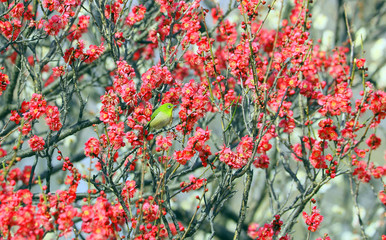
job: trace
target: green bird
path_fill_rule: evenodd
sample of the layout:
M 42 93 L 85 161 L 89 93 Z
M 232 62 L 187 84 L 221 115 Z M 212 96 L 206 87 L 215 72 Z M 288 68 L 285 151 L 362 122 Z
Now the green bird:
M 149 131 L 151 131 L 153 129 L 160 129 L 165 127 L 169 124 L 170 124 L 172 120 L 172 116 L 173 110 L 175 106 L 173 104 L 169 103 L 165 103 L 159 107 L 152 113 L 150 122 L 148 123 Z

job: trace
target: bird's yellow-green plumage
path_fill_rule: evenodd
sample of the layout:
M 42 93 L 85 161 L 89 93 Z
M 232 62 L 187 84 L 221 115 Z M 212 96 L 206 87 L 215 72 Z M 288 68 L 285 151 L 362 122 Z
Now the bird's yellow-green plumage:
M 160 129 L 166 127 L 172 120 L 172 114 L 174 107 L 174 105 L 170 103 L 165 103 L 159 107 L 152 113 L 151 120 L 148 125 L 149 126 L 149 130 L 154 129 Z

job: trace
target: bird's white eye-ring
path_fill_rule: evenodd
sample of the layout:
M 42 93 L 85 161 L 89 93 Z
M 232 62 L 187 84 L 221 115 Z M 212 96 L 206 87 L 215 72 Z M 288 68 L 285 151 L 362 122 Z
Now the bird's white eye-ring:
M 171 104 L 170 106 L 169 104 L 168 108 L 172 108 Z

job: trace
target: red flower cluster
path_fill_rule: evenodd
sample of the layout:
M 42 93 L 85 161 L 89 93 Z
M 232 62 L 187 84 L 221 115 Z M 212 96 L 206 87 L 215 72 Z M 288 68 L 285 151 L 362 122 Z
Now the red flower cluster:
M 362 58 L 360 59 L 356 59 L 356 64 L 359 69 L 363 68 L 365 63 L 366 59 Z
M 369 109 L 373 112 L 374 116 L 374 121 L 372 125 L 370 126 L 375 127 L 380 123 L 380 121 L 386 117 L 386 94 L 384 91 L 378 90 L 379 91 L 370 92 L 369 100 L 368 101 L 368 105 Z
M 386 195 L 385 190 L 383 190 L 379 192 L 378 196 L 381 202 L 386 206 Z
M 0 97 L 5 90 L 6 90 L 7 86 L 10 82 L 9 83 L 9 79 L 8 75 L 5 74 L 0 72 Z
M 70 41 L 79 40 L 82 36 L 83 34 L 87 32 L 90 18 L 90 16 L 86 15 L 81 15 L 80 17 L 79 15 L 79 20 L 77 25 L 72 25 L 71 30 L 70 28 L 70 33 L 67 37 L 68 40 Z
M 200 34 L 199 29 L 201 28 L 200 23 L 200 11 L 198 11 L 199 7 L 200 1 L 194 1 L 194 2 L 190 4 L 190 6 L 185 3 L 180 5 L 179 14 L 183 13 L 182 18 L 180 21 L 181 22 L 180 29 L 181 30 L 185 32 L 185 36 L 182 40 L 182 45 L 183 49 L 189 45 L 190 44 L 197 44 L 200 39 Z
M 59 131 L 62 127 L 60 120 L 60 114 L 58 108 L 55 106 L 47 105 L 46 101 L 41 94 L 34 93 L 31 98 L 30 102 L 23 102 L 19 112 L 23 114 L 24 121 L 22 125 L 19 129 L 23 135 L 27 135 L 31 132 L 32 128 L 31 124 L 33 120 L 37 120 L 44 114 L 46 115 L 45 120 L 50 130 L 55 131 Z M 33 151 L 40 151 L 44 149 L 45 140 L 41 137 L 35 135 L 28 140 L 29 145 Z M 20 123 L 22 119 L 18 112 L 12 109 L 11 113 L 10 120 L 18 124 Z M 3 148 L 1 152 L 5 156 L 6 152 Z
M 64 55 L 63 57 L 66 63 L 70 65 L 77 59 L 81 61 L 83 61 L 87 63 L 91 63 L 98 59 L 103 53 L 105 49 L 103 43 L 103 41 L 100 46 L 92 45 L 90 45 L 88 50 L 86 52 L 83 40 L 79 40 L 76 48 L 72 47 L 66 50 Z
M 122 190 L 121 196 L 122 195 L 124 197 L 125 201 L 129 201 L 129 199 L 134 197 L 134 195 L 136 192 L 137 191 L 136 186 L 136 182 L 133 180 L 127 180 L 125 184 L 125 186 Z
M 44 0 L 42 5 L 50 11 L 54 11 L 55 10 L 60 13 L 63 14 L 67 14 L 72 17 L 73 16 L 75 15 L 74 8 L 79 6 L 81 2 L 80 0 Z
M 281 226 L 283 225 L 283 221 L 280 220 L 280 216 L 276 215 L 274 220 L 269 224 L 265 224 L 263 227 L 259 227 L 259 224 L 255 223 L 253 223 L 248 226 L 248 230 L 247 233 L 250 238 L 260 240 L 272 240 L 274 236 L 279 234 L 281 230 Z M 289 235 L 287 233 L 286 235 L 278 239 L 281 240 L 289 240 L 291 239 Z
M 336 126 L 332 125 L 333 124 L 333 120 L 329 118 L 327 119 L 325 119 L 319 122 L 319 124 L 318 124 L 321 129 L 318 130 L 318 134 L 320 138 L 324 140 L 335 141 L 338 139 L 338 135 L 336 131 Z
M 131 107 L 137 105 L 137 101 L 136 90 L 134 82 L 132 79 L 135 75 L 134 70 L 126 61 L 118 61 L 117 64 L 117 68 L 116 72 L 114 76 L 114 83 L 113 83 L 115 91 L 116 91 L 124 102 Z
M 328 167 L 325 161 L 327 157 L 323 155 L 324 149 L 328 147 L 327 142 L 323 141 L 317 141 L 313 138 L 312 137 L 310 138 L 305 136 L 301 139 L 306 149 L 310 151 L 310 155 L 309 159 L 312 165 L 316 168 L 320 168 L 324 169 Z M 293 147 L 294 152 L 293 157 L 294 155 L 295 160 L 302 161 L 297 157 L 302 157 L 302 149 L 300 144 L 295 144 Z
M 41 115 L 45 113 L 46 111 L 46 104 L 47 106 L 46 100 L 44 100 L 42 95 L 40 94 L 33 93 L 31 99 L 29 103 L 29 112 L 24 113 L 24 118 L 33 120 L 34 119 L 39 119 Z
M 18 3 L 10 2 L 8 5 L 8 10 L 4 9 L 5 11 L 1 18 L 5 20 L 3 21 L 0 20 L 0 31 L 2 35 L 6 38 L 10 40 L 16 40 L 20 34 L 22 26 L 22 22 L 26 23 L 30 22 L 34 26 L 33 20 L 34 14 L 32 14 L 32 9 L 33 9 L 32 5 L 26 5 L 26 6 L 22 3 Z M 2 0 L 1 2 L 8 2 Z
M 116 239 L 116 232 L 121 230 L 120 225 L 123 225 L 125 222 L 126 216 L 122 207 L 120 204 L 111 204 L 110 201 L 102 197 L 98 197 L 93 205 L 86 205 L 82 207 L 82 212 L 80 217 L 82 218 L 82 231 L 91 234 L 86 238 L 90 240 L 95 239 Z
M 188 160 L 189 160 L 198 152 L 203 165 L 205 168 L 207 165 L 207 158 L 212 154 L 210 150 L 210 146 L 204 143 L 210 139 L 210 132 L 208 129 L 204 130 L 197 126 L 196 130 L 195 135 L 189 138 L 187 145 L 184 149 L 180 151 L 176 151 L 173 156 L 176 161 L 181 164 L 184 165 L 186 164 Z
M 68 22 L 68 16 L 64 15 L 60 16 L 61 15 L 54 15 L 47 21 L 49 22 L 45 24 L 45 28 L 44 29 L 48 35 L 50 35 L 54 36 L 58 35 L 59 31 L 65 28 Z
M 21 120 L 21 117 L 16 110 L 11 110 L 11 114 L 10 121 L 16 122 L 15 123 L 15 124 L 19 124 Z
M 28 135 L 32 129 L 32 127 L 29 122 L 25 123 L 24 124 L 21 131 L 23 135 Z
M 106 94 L 100 97 L 102 105 L 100 112 L 100 120 L 107 124 L 113 125 L 114 124 L 118 122 L 120 109 L 119 106 L 119 99 L 117 95 L 113 90 L 109 90 L 109 91 L 105 93 Z
M 45 142 L 42 137 L 39 137 L 35 135 L 31 138 L 30 138 L 28 142 L 30 147 L 33 151 L 41 151 L 45 148 L 44 147 Z
M 0 147 L 0 158 L 2 158 L 6 156 L 7 155 L 7 151 L 5 149 L 1 148 L 1 144 Z
M 142 206 L 143 218 L 145 222 L 152 222 L 160 218 L 161 211 L 158 205 L 154 203 L 153 199 L 152 197 L 148 197 L 150 198 L 146 200 L 145 201 Z M 139 214 L 140 213 L 140 209 L 137 209 L 137 213 Z
M 101 148 L 99 140 L 93 137 L 91 137 L 85 144 L 85 149 L 84 151 L 86 156 L 93 158 L 94 157 L 98 156 L 100 152 L 100 148 Z
M 20 181 L 25 185 L 27 186 L 29 184 L 29 180 L 31 175 L 31 171 L 32 167 L 30 166 L 25 166 L 22 172 L 20 169 L 21 168 L 15 168 L 11 170 L 10 171 L 7 177 L 7 181 L 9 182 L 11 186 L 14 186 Z
M 207 179 L 203 178 L 202 179 L 194 177 L 192 174 L 189 178 L 190 182 L 181 182 L 180 185 L 181 189 L 182 187 L 182 192 L 188 192 L 192 190 L 197 190 L 201 188 L 204 184 L 206 184 Z
M 124 128 L 124 123 L 122 122 L 120 122 L 116 124 L 115 123 L 108 127 L 108 138 L 105 137 L 105 133 L 101 135 L 101 139 L 106 140 L 103 144 L 104 146 L 108 145 L 112 147 L 113 147 L 114 150 L 118 150 L 120 148 L 125 146 L 124 139 L 124 138 L 126 135 Z
M 76 174 L 75 177 L 71 177 L 70 187 L 70 191 L 58 191 L 54 194 L 41 195 L 38 204 L 33 204 L 32 199 L 33 194 L 27 189 L 14 191 L 13 187 L 1 177 L 0 180 L 0 212 L 4 213 L 0 216 L 0 232 L 3 237 L 8 239 L 39 239 L 43 238 L 44 234 L 55 229 L 62 236 L 73 231 L 74 218 L 81 216 L 73 205 L 76 198 L 76 190 L 80 177 L 73 168 L 73 174 Z M 15 181 L 20 180 L 27 185 L 31 174 L 31 167 L 27 166 L 22 172 L 15 170 L 10 171 L 7 181 Z
M 62 125 L 60 121 L 60 114 L 57 106 L 47 106 L 46 111 L 46 116 L 45 120 L 51 131 L 59 131 L 62 127 Z
M 152 96 L 152 90 L 155 89 L 159 88 L 162 84 L 171 84 L 173 83 L 173 79 L 171 74 L 167 68 L 165 67 L 160 68 L 162 67 L 160 65 L 156 65 L 151 68 L 144 73 L 141 78 L 142 79 L 142 83 L 141 88 L 139 93 L 139 97 L 146 101 L 150 100 Z
M 329 116 L 327 115 L 334 116 L 340 115 L 343 113 L 351 113 L 352 111 L 351 106 L 352 92 L 350 88 L 348 87 L 348 83 L 346 82 L 342 82 L 337 85 L 335 89 L 335 94 L 333 95 L 327 94 L 329 95 L 324 95 L 321 93 L 318 94 L 318 104 L 322 106 L 322 107 L 318 112 L 325 116 Z
M 157 144 L 156 151 L 159 152 L 164 151 L 168 151 L 169 149 L 172 145 L 172 141 L 174 137 L 172 134 L 167 134 L 166 138 L 161 135 L 157 136 L 156 141 L 156 146 Z
M 249 1 L 241 1 L 240 6 L 239 4 L 238 8 L 241 14 L 247 14 L 248 16 L 251 20 L 255 20 L 258 15 L 258 13 L 260 2 L 263 6 L 265 3 L 265 1 L 255 0 L 251 0 Z
M 382 178 L 380 177 L 386 176 L 386 164 L 385 166 L 381 166 L 375 167 L 373 162 L 372 164 L 372 161 L 369 165 L 364 161 L 358 161 L 353 155 L 352 158 L 353 156 L 352 165 L 356 167 L 353 172 L 353 175 L 359 177 L 357 178 L 363 182 L 368 182 L 371 180 L 371 176 L 372 176 L 377 179 Z
M 117 23 L 117 21 L 120 17 L 120 13 L 121 13 L 123 7 L 122 6 L 123 1 L 112 1 L 112 4 L 106 4 L 104 14 L 107 19 L 111 19 L 114 23 Z
M 24 12 L 24 5 L 21 3 L 19 3 L 15 5 L 14 4 L 13 9 L 11 5 L 9 8 L 10 10 L 11 8 L 10 14 L 12 17 L 17 18 L 21 18 Z
M 114 34 L 115 42 L 120 48 L 122 45 L 125 41 L 125 39 L 123 35 L 123 32 L 117 32 Z
M 327 235 L 329 234 L 326 234 L 322 237 L 324 238 L 318 238 L 315 240 L 331 240 L 331 238 Z
M 72 69 L 82 77 L 87 69 L 85 63 L 95 65 L 105 51 L 105 43 L 108 48 L 107 62 L 112 56 L 118 68 L 114 71 L 105 66 L 95 75 L 110 73 L 106 93 L 100 97 L 102 105 L 99 119 L 103 122 L 102 126 L 94 126 L 98 136 L 89 138 L 84 147 L 85 156 L 98 159 L 96 171 L 111 163 L 102 173 L 89 180 L 99 191 L 100 197 L 89 196 L 87 205 L 80 210 L 75 203 L 80 175 L 68 157 L 64 159 L 63 170 L 73 173 L 64 179 L 70 190 L 41 195 L 38 205 L 32 205 L 32 193 L 27 190 L 13 190 L 16 184 L 28 184 L 33 170 L 30 166 L 23 171 L 17 168 L 0 170 L 0 231 L 4 238 L 43 238 L 46 232 L 57 232 L 61 236 L 69 234 L 74 227 L 74 218 L 82 218 L 82 230 L 89 239 L 116 239 L 128 219 L 127 207 L 131 216 L 131 228 L 141 231 L 129 236 L 138 239 L 171 239 L 163 223 L 165 185 L 173 177 L 182 177 L 187 173 L 177 168 L 172 172 L 152 160 L 159 154 L 159 161 L 165 163 L 174 160 L 183 166 L 197 156 L 205 168 L 212 153 L 209 145 L 212 136 L 208 128 L 196 127 L 209 112 L 220 114 L 226 122 L 234 121 L 223 133 L 225 138 L 231 137 L 229 133 L 242 125 L 233 120 L 242 112 L 245 124 L 254 123 L 253 136 L 245 135 L 234 149 L 225 145 L 216 154 L 220 161 L 211 163 L 213 172 L 225 163 L 232 169 L 239 169 L 251 162 L 257 168 L 268 168 L 271 161 L 267 153 L 272 147 L 270 140 L 280 134 L 288 135 L 288 139 L 277 138 L 290 148 L 295 160 L 302 161 L 290 166 L 298 171 L 308 170 L 304 187 L 315 187 L 318 181 L 342 173 L 336 157 L 343 161 L 352 149 L 356 152 L 351 156 L 353 175 L 363 182 L 369 182 L 371 178 L 379 179 L 386 175 L 386 166 L 376 166 L 369 160 L 358 161 L 357 157 L 364 158 L 370 150 L 356 148 L 364 138 L 357 138 L 362 128 L 375 127 L 386 117 L 386 92 L 374 90 L 370 83 L 365 83 L 364 90 L 354 104 L 347 54 L 349 48 L 335 48 L 331 56 L 312 41 L 307 30 L 311 23 L 306 1 L 294 0 L 295 8 L 291 11 L 289 21 L 284 19 L 276 31 L 264 29 L 265 21 L 258 21 L 259 12 L 271 12 L 274 6 L 264 7 L 265 0 L 237 0 L 240 13 L 249 20 L 240 24 L 229 21 L 218 6 L 211 13 L 217 27 L 206 34 L 206 10 L 201 7 L 200 0 L 188 1 L 156 0 L 161 11 L 147 13 L 143 4 L 129 9 L 124 0 L 113 0 L 97 9 L 86 9 L 94 4 L 78 0 L 43 0 L 38 12 L 45 15 L 34 18 L 32 5 L 1 0 L 6 7 L 0 23 L 1 36 L 18 52 L 10 52 L 9 62 L 15 63 L 22 48 L 16 47 L 25 41 L 46 42 L 55 38 L 66 49 L 63 57 L 60 46 L 53 47 L 42 61 L 48 61 L 46 66 L 34 66 L 38 56 L 24 53 L 26 73 L 30 74 L 41 67 L 47 76 L 53 60 L 59 60 L 46 82 L 45 87 L 56 79 L 66 80 L 66 69 Z M 44 138 L 31 134 L 34 123 L 43 115 L 49 128 L 50 147 L 60 147 L 51 136 L 51 131 L 59 131 L 62 127 L 58 106 L 49 106 L 41 94 L 34 94 L 29 102 L 23 102 L 20 111 L 12 110 L 9 119 L 20 127 L 21 134 L 30 136 L 28 143 L 33 151 L 42 151 L 45 147 Z M 178 132 L 156 137 L 154 154 L 150 141 L 154 135 L 148 135 L 145 127 L 151 117 L 153 105 L 160 102 L 180 105 Z M 261 227 L 256 224 L 249 225 L 248 236 L 259 239 L 275 239 L 284 223 L 276 215 L 272 222 Z M 90 15 L 79 15 L 79 8 L 91 14 L 102 33 L 94 32 L 96 36 L 103 36 L 100 45 L 90 45 L 88 50 L 82 37 L 89 29 Z M 303 216 L 310 232 L 316 231 L 323 219 L 315 205 L 310 215 L 303 211 Z M 179 193 L 204 188 L 208 179 L 191 176 L 188 182 L 181 182 Z M 142 172 L 124 172 L 117 181 L 125 185 L 105 194 L 101 189 L 110 189 L 111 177 L 117 177 L 124 166 L 134 171 L 138 162 Z M 382 140 L 373 133 L 366 142 L 371 150 L 378 149 Z M 0 96 L 10 83 L 8 75 L 0 73 Z M 183 148 L 171 154 L 164 154 L 182 137 Z M 300 143 L 291 144 L 295 130 L 303 130 Z M 365 59 L 358 59 L 354 62 L 363 74 L 366 70 Z M 185 229 L 181 225 L 168 224 L 173 235 Z M 145 15 L 155 22 L 156 29 L 145 29 L 148 23 Z M 363 122 L 360 114 L 372 113 L 371 121 Z M 150 174 L 159 187 L 148 187 Z M 384 190 L 379 193 L 379 198 L 386 206 L 386 195 Z M 112 203 L 111 194 L 128 205 Z M 140 198 L 132 207 L 134 195 L 141 188 Z M 119 158 L 127 144 L 130 149 L 124 159 Z M 148 189 L 154 191 L 154 197 L 142 198 Z M 132 179 L 136 178 L 141 174 L 141 187 Z M 313 120 L 318 123 L 317 134 L 313 130 Z M 155 52 L 161 56 L 160 63 L 152 64 L 157 58 Z M 0 158 L 8 153 L 0 147 Z M 50 192 L 49 183 L 41 189 Z M 139 38 L 125 39 L 137 33 Z M 334 119 L 345 120 L 342 126 Z M 123 58 L 133 61 L 131 67 Z M 59 150 L 57 160 L 63 158 Z M 89 189 L 89 193 L 96 194 L 96 190 Z M 103 128 L 103 133 L 98 132 L 99 127 Z M 31 35 L 24 39 L 25 32 Z M 134 79 L 142 73 L 141 79 Z M 286 235 L 281 240 L 290 238 Z
M 38 214 L 36 211 L 36 206 L 32 205 L 32 193 L 28 190 L 19 190 L 13 193 L 13 187 L 7 186 L 5 182 L 1 182 L 0 201 L 0 210 L 2 213 L 0 220 L 0 232 L 4 239 L 28 239 L 34 237 L 35 239 L 42 238 L 45 232 L 43 228 L 41 228 L 42 220 L 46 220 L 43 218 L 37 218 Z
M 91 63 L 98 59 L 103 53 L 105 49 L 102 42 L 100 46 L 92 45 L 90 45 L 88 50 L 86 51 L 85 56 L 85 63 Z
M 21 24 L 20 20 L 16 19 L 14 19 L 10 21 L 1 21 L 0 19 L 0 28 L 2 35 L 6 37 L 8 39 L 16 40 L 18 37 L 20 33 L 22 25 Z
M 183 86 L 181 94 L 182 94 L 181 103 L 179 114 L 180 119 L 182 123 L 175 128 L 184 134 L 189 134 L 192 130 L 197 121 L 205 116 L 206 112 L 208 112 L 208 105 L 210 105 L 208 97 L 208 92 L 206 86 L 203 84 L 199 85 L 192 79 L 187 83 Z
M 381 139 L 374 134 L 371 134 L 367 140 L 366 139 L 366 144 L 373 150 L 377 149 L 380 145 L 381 143 Z
M 64 76 L 65 72 L 64 66 L 58 66 L 60 67 L 56 67 L 52 68 L 53 74 L 53 76 L 57 77 Z
M 164 225 L 163 224 L 155 225 L 149 223 L 145 225 L 141 225 L 139 228 L 142 233 L 142 234 L 134 238 L 134 240 L 138 240 L 157 239 L 168 239 L 168 233 Z
M 253 140 L 252 138 L 248 136 L 244 136 L 239 144 L 236 149 L 236 153 L 232 152 L 232 150 L 231 149 L 224 146 L 222 150 L 220 150 L 222 151 L 215 153 L 219 155 L 219 159 L 223 162 L 228 165 L 232 168 L 236 168 L 237 169 L 242 167 L 245 166 L 252 156 L 253 146 Z M 259 161 L 258 159 L 255 161 Z
M 149 103 L 145 104 L 147 105 L 141 104 L 135 107 L 133 112 L 132 115 L 128 117 L 127 121 L 127 125 L 133 129 L 137 129 L 138 131 L 142 133 L 143 127 L 151 120 L 152 110 L 152 105 Z M 140 138 L 141 139 L 143 138 L 142 134 L 137 136 Z M 130 143 L 133 141 L 129 141 Z
M 265 154 L 262 154 L 256 157 L 254 163 L 253 161 L 253 165 L 257 168 L 268 168 L 269 166 L 270 161 L 269 157 Z
M 143 19 L 146 12 L 146 8 L 141 4 L 142 5 L 135 6 L 133 7 L 132 12 L 130 12 L 125 21 L 126 24 L 130 26 L 132 26 L 136 23 L 142 20 Z
M 315 205 L 314 207 L 313 205 L 311 214 L 309 215 L 305 212 L 303 212 L 303 217 L 305 221 L 305 222 L 308 226 L 308 230 L 312 232 L 315 232 L 318 228 L 323 220 L 324 217 L 320 214 L 318 209 L 317 209 Z

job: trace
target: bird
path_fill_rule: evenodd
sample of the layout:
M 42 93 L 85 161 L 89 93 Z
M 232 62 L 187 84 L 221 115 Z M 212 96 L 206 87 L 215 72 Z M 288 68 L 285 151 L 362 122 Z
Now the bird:
M 160 129 L 165 127 L 169 124 L 170 124 L 172 120 L 172 116 L 173 110 L 175 107 L 173 104 L 169 103 L 165 103 L 159 107 L 152 113 L 150 122 L 148 124 L 148 128 L 150 132 L 153 129 Z

